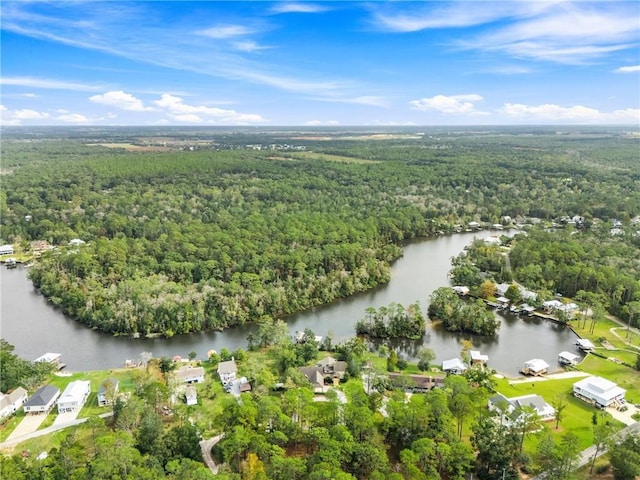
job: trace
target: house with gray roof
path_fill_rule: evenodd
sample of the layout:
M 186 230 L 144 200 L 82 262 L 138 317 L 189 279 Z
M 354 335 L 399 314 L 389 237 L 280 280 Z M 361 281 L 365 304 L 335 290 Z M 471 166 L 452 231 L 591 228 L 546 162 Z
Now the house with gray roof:
M 502 424 L 509 426 L 517 423 L 520 417 L 514 412 L 525 407 L 531 408 L 542 421 L 550 421 L 554 419 L 556 413 L 554 408 L 545 401 L 543 397 L 533 394 L 509 398 L 499 393 L 490 398 L 488 402 L 489 411 L 496 412 L 500 415 L 500 420 Z
M 226 385 L 232 381 L 236 379 L 237 371 L 237 366 L 235 362 L 234 358 L 230 359 L 232 360 L 219 362 L 217 372 L 223 385 Z
M 33 413 L 37 414 L 42 413 L 48 413 L 53 407 L 60 394 L 60 389 L 52 385 L 45 385 L 37 390 L 24 404 L 24 409 L 25 413 Z

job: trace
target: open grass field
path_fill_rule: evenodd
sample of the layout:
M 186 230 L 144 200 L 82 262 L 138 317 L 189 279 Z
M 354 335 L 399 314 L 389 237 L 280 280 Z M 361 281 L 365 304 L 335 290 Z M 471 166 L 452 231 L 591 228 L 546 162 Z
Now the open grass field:
M 377 161 L 371 160 L 352 157 L 342 156 L 327 154 L 311 152 L 297 152 L 290 154 L 292 158 L 310 159 L 317 159 L 327 161 L 339 162 L 348 163 L 357 163 L 361 164 L 368 163 L 380 163 Z

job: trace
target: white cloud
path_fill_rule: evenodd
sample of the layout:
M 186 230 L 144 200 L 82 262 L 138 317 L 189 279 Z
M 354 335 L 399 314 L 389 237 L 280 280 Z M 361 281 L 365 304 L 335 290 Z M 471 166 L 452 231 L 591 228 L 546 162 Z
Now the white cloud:
M 30 109 L 22 109 L 20 110 L 14 110 L 12 113 L 13 118 L 21 120 L 37 120 L 49 118 L 49 114 L 45 112 L 40 112 Z
M 2 77 L 0 80 L 0 85 L 6 85 L 35 88 L 79 91 L 99 91 L 105 87 L 74 82 L 28 77 Z
M 631 66 L 624 66 L 619 68 L 614 71 L 617 73 L 627 73 L 640 72 L 640 65 L 635 65 Z
M 438 95 L 433 97 L 414 100 L 409 102 L 413 109 L 422 111 L 433 110 L 446 114 L 464 114 L 479 115 L 485 113 L 475 110 L 475 102 L 483 101 L 483 97 L 477 94 L 467 94 L 465 95 L 456 95 L 452 96 Z
M 254 31 L 242 25 L 221 25 L 213 27 L 207 29 L 196 32 L 197 34 L 205 36 L 216 39 L 224 39 L 233 38 L 241 36 L 245 36 L 254 33 Z
M 57 120 L 69 123 L 89 123 L 89 119 L 85 116 L 80 114 L 74 113 L 69 113 L 71 114 L 66 114 L 56 117 Z
M 89 97 L 89 100 L 96 103 L 112 106 L 125 110 L 134 111 L 147 111 L 152 109 L 144 106 L 143 102 L 139 99 L 130 94 L 123 91 L 111 91 L 100 95 L 96 95 Z
M 566 107 L 554 104 L 530 105 L 506 103 L 499 112 L 513 119 L 517 119 L 535 122 L 542 122 L 546 123 L 553 122 L 596 123 L 627 123 L 640 121 L 640 109 L 623 109 L 614 111 L 609 113 L 600 111 L 596 109 L 580 105 L 570 106 Z
M 479 49 L 487 51 L 500 51 L 512 56 L 570 64 L 581 64 L 589 62 L 613 52 L 637 47 L 639 22 L 636 8 L 629 8 L 630 2 L 608 3 L 606 8 L 596 3 L 588 2 L 573 4 L 566 2 L 561 2 L 554 4 L 548 4 L 547 8 L 535 15 L 517 19 L 505 27 L 501 27 L 475 37 L 462 40 L 457 44 L 467 49 Z
M 252 53 L 257 51 L 264 50 L 272 48 L 272 47 L 260 45 L 253 41 L 243 41 L 241 42 L 234 42 L 233 45 L 236 50 L 243 51 L 248 53 Z
M 213 107 L 209 107 L 202 105 L 195 106 L 184 103 L 183 98 L 168 94 L 163 94 L 160 99 L 152 102 L 158 107 L 167 111 L 169 115 L 179 121 L 194 123 L 200 123 L 204 120 L 222 123 L 238 123 L 242 124 L 253 123 L 259 123 L 264 121 L 260 115 L 254 114 L 239 113 L 234 110 L 224 109 Z
M 285 2 L 287 3 L 281 3 L 275 6 L 271 10 L 271 12 L 276 14 L 285 13 L 316 13 L 323 12 L 328 10 L 326 7 L 309 3 Z

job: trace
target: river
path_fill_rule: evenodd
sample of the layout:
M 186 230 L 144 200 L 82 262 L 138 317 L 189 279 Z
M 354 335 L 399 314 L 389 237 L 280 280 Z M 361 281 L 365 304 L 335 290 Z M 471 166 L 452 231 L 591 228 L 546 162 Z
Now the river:
M 210 350 L 246 348 L 246 336 L 256 326 L 246 325 L 221 332 L 206 332 L 175 336 L 169 339 L 116 337 L 87 328 L 53 308 L 33 287 L 27 277 L 27 269 L 20 267 L 15 269 L 2 268 L 0 272 L 0 336 L 15 346 L 15 353 L 31 361 L 46 352 L 60 353 L 68 370 L 77 371 L 122 367 L 126 359 L 137 359 L 143 351 L 152 352 L 155 357 L 180 355 L 185 357 L 194 350 L 201 359 Z M 335 342 L 355 335 L 354 325 L 364 314 L 366 308 L 383 306 L 394 302 L 406 305 L 418 301 L 426 313 L 429 295 L 438 287 L 449 285 L 450 258 L 457 255 L 476 237 L 485 238 L 490 232 L 460 234 L 413 242 L 405 247 L 403 256 L 392 265 L 391 282 L 373 290 L 286 318 L 292 332 L 309 328 L 319 335 L 333 334 Z M 577 353 L 574 344 L 576 336 L 572 331 L 545 320 L 499 315 L 502 322 L 498 335 L 489 339 L 477 336 L 454 334 L 430 326 L 423 340 L 406 342 L 397 345 L 405 359 L 413 359 L 420 347 L 429 347 L 437 353 L 436 363 L 460 355 L 460 340 L 464 338 L 472 341 L 476 349 L 489 356 L 489 366 L 509 376 L 517 376 L 522 363 L 533 358 L 542 358 L 555 369 L 557 355 L 560 351 L 567 350 Z

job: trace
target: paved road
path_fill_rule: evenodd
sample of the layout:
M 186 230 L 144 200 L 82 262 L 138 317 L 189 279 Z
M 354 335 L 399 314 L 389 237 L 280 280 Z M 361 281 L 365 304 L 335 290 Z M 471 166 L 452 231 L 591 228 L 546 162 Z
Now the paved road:
M 9 449 L 20 443 L 30 439 L 49 434 L 56 431 L 72 426 L 79 425 L 87 421 L 91 417 L 85 417 L 85 418 L 73 420 L 65 423 L 60 423 L 56 425 L 52 425 L 41 430 L 39 430 L 12 438 L 8 439 L 4 442 L 0 443 L 0 449 Z M 106 418 L 112 416 L 113 412 L 109 412 L 99 415 L 100 418 Z
M 224 437 L 224 433 L 216 436 L 209 439 L 202 440 L 200 443 L 203 459 L 206 464 L 214 475 L 216 475 L 218 471 L 218 466 L 213 460 L 211 453 L 213 446 L 217 444 Z
M 586 465 L 592 461 L 594 456 L 596 452 L 596 446 L 591 446 L 581 452 L 581 456 L 576 469 Z M 636 422 L 620 431 L 616 434 L 616 438 L 621 440 L 628 435 L 634 433 L 640 433 L 640 422 Z M 531 480 L 544 480 L 546 477 L 545 473 L 540 475 L 532 478 Z M 606 452 L 606 448 L 603 448 L 598 452 L 597 457 L 599 457 Z

